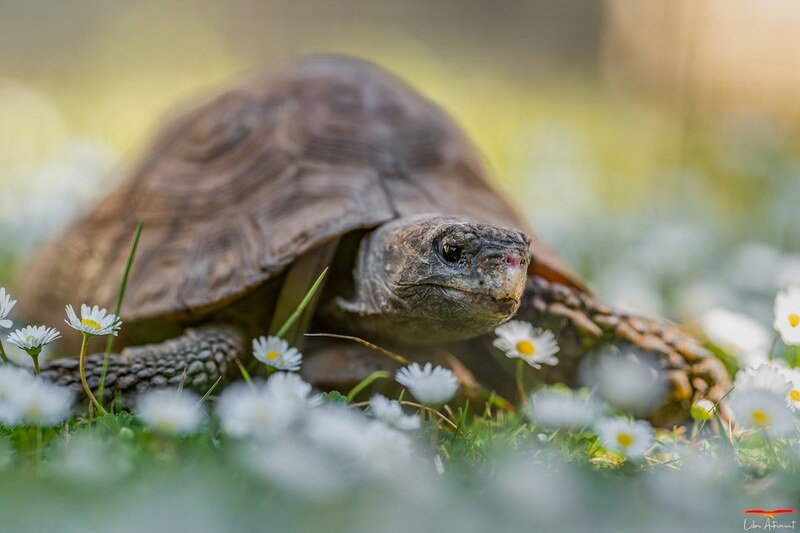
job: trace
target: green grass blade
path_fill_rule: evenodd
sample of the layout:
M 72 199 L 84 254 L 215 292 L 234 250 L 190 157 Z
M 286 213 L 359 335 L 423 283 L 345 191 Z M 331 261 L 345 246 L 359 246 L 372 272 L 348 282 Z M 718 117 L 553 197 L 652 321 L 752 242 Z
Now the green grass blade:
M 119 316 L 126 290 L 129 276 L 133 261 L 136 253 L 143 228 L 143 222 L 139 221 L 135 230 L 125 268 L 119 290 L 115 306 L 114 314 Z M 111 353 L 113 349 L 114 341 L 116 337 L 109 334 L 106 347 L 98 391 L 97 395 L 102 406 L 105 384 L 109 363 Z
M 303 298 L 298 306 L 294 311 L 277 331 L 275 335 L 282 338 L 292 326 L 300 317 L 305 309 L 309 304 L 324 280 L 330 268 L 326 267 Z
M 348 402 L 352 402 L 357 395 L 369 386 L 376 380 L 388 378 L 392 375 L 386 371 L 375 371 L 368 376 L 360 382 L 349 392 L 347 396 Z

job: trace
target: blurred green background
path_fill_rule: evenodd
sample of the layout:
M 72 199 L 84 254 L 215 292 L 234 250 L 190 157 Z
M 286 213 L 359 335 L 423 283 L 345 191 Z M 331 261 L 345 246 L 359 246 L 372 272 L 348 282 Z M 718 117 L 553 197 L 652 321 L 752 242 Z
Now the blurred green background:
M 774 290 L 800 280 L 800 256 L 795 254 L 800 236 L 800 168 L 797 133 L 800 80 L 800 8 L 794 1 L 652 0 L 637 2 L 579 0 L 425 1 L 314 0 L 137 2 L 114 0 L 0 0 L 0 285 L 8 283 L 14 263 L 46 235 L 52 233 L 108 188 L 139 154 L 164 117 L 228 83 L 245 71 L 311 52 L 341 52 L 372 59 L 405 78 L 450 110 L 475 140 L 501 186 L 512 192 L 541 233 L 612 303 L 689 321 L 711 307 L 722 305 L 746 312 L 767 323 Z

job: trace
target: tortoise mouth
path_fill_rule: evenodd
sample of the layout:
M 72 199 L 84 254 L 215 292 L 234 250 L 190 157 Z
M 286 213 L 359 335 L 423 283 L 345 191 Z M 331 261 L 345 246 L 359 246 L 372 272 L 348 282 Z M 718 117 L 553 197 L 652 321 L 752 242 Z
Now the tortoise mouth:
M 426 285 L 437 288 L 446 292 L 455 292 L 459 294 L 467 296 L 474 301 L 474 305 L 482 307 L 489 303 L 491 304 L 492 311 L 496 311 L 502 314 L 511 315 L 515 313 L 521 301 L 521 296 L 517 297 L 506 295 L 499 296 L 486 291 L 476 290 L 437 283 L 427 283 L 423 285 Z M 463 304 L 464 300 L 459 298 L 459 303 Z

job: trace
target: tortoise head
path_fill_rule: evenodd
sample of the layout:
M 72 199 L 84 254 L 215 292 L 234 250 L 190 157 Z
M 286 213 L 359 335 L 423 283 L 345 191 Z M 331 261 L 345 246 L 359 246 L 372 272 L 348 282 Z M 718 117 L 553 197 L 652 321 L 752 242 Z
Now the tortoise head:
M 398 219 L 383 225 L 366 237 L 362 243 L 355 274 L 357 293 L 355 302 L 341 304 L 346 308 L 380 324 L 380 335 L 391 340 L 422 344 L 452 341 L 474 337 L 489 331 L 512 316 L 517 311 L 525 287 L 530 254 L 530 239 L 521 232 L 464 219 L 432 215 L 420 215 Z

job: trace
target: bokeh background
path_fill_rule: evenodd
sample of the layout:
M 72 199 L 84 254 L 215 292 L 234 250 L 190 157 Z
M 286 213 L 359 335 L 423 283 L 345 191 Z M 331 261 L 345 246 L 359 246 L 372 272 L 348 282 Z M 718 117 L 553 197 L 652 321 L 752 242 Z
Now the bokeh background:
M 139 154 L 164 117 L 224 85 L 244 71 L 310 52 L 341 52 L 372 59 L 401 75 L 450 110 L 476 141 L 501 186 L 512 193 L 539 230 L 611 302 L 648 313 L 663 313 L 682 321 L 692 321 L 712 307 L 723 306 L 747 314 L 768 325 L 775 291 L 800 280 L 800 164 L 797 133 L 800 116 L 800 7 L 794 0 L 606 0 L 403 1 L 331 0 L 124 1 L 120 0 L 0 0 L 0 285 L 7 285 L 14 269 L 37 242 L 59 228 L 110 187 Z

